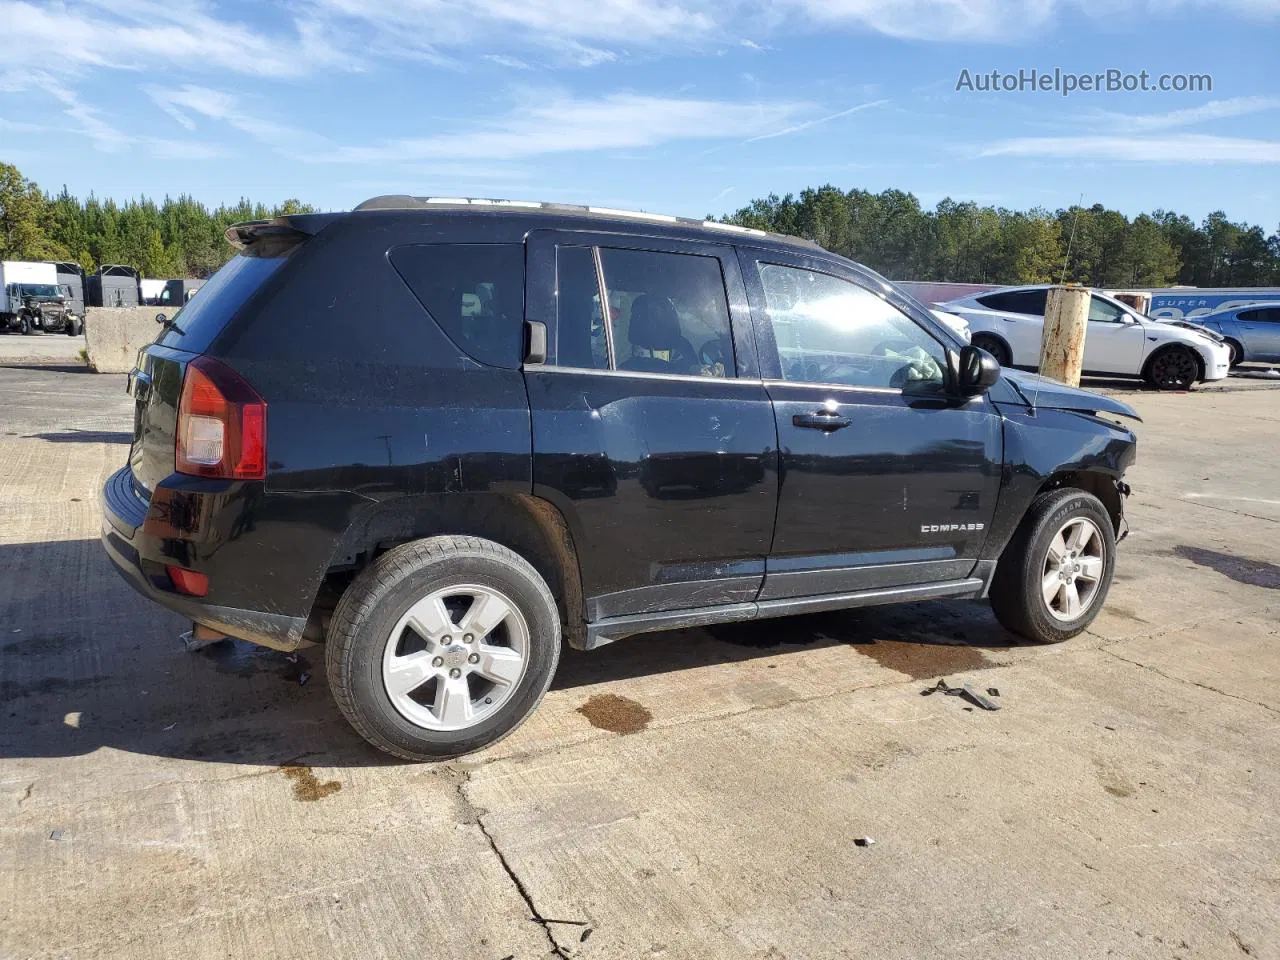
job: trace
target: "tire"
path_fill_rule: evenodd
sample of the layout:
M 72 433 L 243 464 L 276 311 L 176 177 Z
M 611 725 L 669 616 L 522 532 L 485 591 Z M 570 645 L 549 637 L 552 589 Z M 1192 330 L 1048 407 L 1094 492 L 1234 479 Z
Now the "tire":
M 339 710 L 356 731 L 378 749 L 408 761 L 434 761 L 458 756 L 496 743 L 522 723 L 535 708 L 549 686 L 559 660 L 561 633 L 557 604 L 544 580 L 528 562 L 500 544 L 474 537 L 439 536 L 404 544 L 378 557 L 346 590 L 333 613 L 326 644 L 326 669 Z M 469 614 L 486 612 L 491 620 L 495 611 L 507 610 L 497 624 L 485 629 L 482 622 L 466 634 Z M 485 677 L 486 667 L 509 678 L 502 685 Z M 516 676 L 515 660 L 524 661 Z
M 1093 495 L 1075 488 L 1062 488 L 1039 495 L 1033 503 L 998 562 L 989 593 L 993 611 L 1002 626 L 1034 643 L 1060 643 L 1086 630 L 1102 607 L 1114 575 L 1115 541 L 1111 519 L 1102 503 Z M 1068 538 L 1058 543 L 1060 533 L 1092 528 L 1092 533 L 1076 557 L 1063 557 L 1068 563 L 1062 571 L 1049 552 L 1052 544 L 1059 554 L 1073 545 Z M 1080 607 L 1074 617 L 1068 599 L 1073 588 Z M 1048 598 L 1044 594 L 1055 583 L 1060 584 L 1058 591 Z M 1080 563 L 1079 573 L 1072 573 L 1077 562 L 1098 558 L 1098 562 Z M 1061 576 L 1056 580 L 1050 578 L 1056 571 Z
M 1190 390 L 1200 377 L 1200 369 L 1198 357 L 1190 348 L 1179 345 L 1173 345 L 1161 349 L 1150 358 L 1144 370 L 1143 377 L 1146 382 L 1155 389 L 1168 390 Z
M 23 316 L 20 320 L 20 329 L 22 334 L 26 336 L 31 336 L 35 332 L 31 324 L 29 317 Z
M 973 345 L 990 353 L 1002 367 L 1009 367 L 1013 364 L 1009 348 L 998 338 L 992 335 L 979 333 L 972 336 L 970 341 Z
M 1240 365 L 1244 359 L 1244 351 L 1242 345 L 1237 341 L 1233 339 L 1227 338 L 1226 343 L 1230 350 L 1230 357 L 1229 364 L 1230 368 L 1234 368 Z
M 66 326 L 66 334 L 73 337 L 78 336 L 82 333 L 82 327 L 79 321 L 75 320 L 68 320 Z

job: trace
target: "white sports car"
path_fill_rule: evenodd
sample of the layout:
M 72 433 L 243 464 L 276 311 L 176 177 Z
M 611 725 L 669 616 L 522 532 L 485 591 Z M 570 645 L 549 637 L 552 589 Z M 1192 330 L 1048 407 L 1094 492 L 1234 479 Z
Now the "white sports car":
M 1085 345 L 1083 371 L 1090 374 L 1136 376 L 1161 389 L 1188 389 L 1196 382 L 1222 379 L 1228 375 L 1231 351 L 1220 336 L 1188 322 L 1156 320 L 1141 314 L 1121 302 L 1096 290 L 1092 291 Z M 1001 365 L 1038 369 L 1044 315 L 1049 285 L 1005 288 L 934 305 L 934 309 L 961 316 L 971 328 L 971 342 L 993 354 Z

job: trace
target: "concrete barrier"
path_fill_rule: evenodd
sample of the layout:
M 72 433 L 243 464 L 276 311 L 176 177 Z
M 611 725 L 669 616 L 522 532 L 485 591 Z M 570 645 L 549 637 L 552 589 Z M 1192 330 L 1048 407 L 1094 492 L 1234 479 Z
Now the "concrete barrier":
M 156 339 L 162 329 L 155 319 L 158 313 L 171 314 L 167 309 L 151 306 L 131 308 L 107 307 L 90 307 L 86 309 L 85 332 L 89 367 L 99 373 L 128 373 L 134 368 L 138 351 Z

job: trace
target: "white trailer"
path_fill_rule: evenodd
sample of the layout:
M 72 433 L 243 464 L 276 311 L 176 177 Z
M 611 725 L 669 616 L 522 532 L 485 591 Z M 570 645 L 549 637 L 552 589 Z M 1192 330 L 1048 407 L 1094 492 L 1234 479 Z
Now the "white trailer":
M 56 263 L 46 262 L 0 261 L 0 329 L 11 330 L 19 329 L 24 333 L 64 329 L 69 333 L 78 333 L 81 322 L 69 312 L 70 290 L 59 282 Z

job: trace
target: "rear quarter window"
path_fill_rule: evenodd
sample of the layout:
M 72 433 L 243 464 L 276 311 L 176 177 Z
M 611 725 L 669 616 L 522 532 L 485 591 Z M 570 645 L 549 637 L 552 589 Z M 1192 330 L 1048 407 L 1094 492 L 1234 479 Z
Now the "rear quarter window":
M 239 255 L 229 261 L 183 306 L 171 315 L 171 325 L 162 328 L 155 342 L 168 347 L 199 353 L 205 352 L 230 319 L 248 300 L 285 262 L 287 256 L 267 257 Z M 169 313 L 162 307 L 156 313 Z
M 510 369 L 520 368 L 523 352 L 524 276 L 525 265 L 524 244 L 431 244 L 398 246 L 390 251 L 389 260 L 427 312 L 455 344 L 472 358 L 487 365 Z

